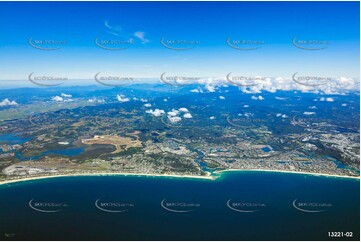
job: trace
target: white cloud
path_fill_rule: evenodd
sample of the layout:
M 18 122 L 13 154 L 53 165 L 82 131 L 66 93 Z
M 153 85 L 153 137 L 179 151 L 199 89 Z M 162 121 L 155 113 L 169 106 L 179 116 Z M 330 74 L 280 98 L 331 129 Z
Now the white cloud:
M 224 100 L 225 100 L 225 97 L 223 96 L 219 96 L 219 99 Z
M 90 98 L 90 100 L 89 98 L 87 102 L 93 103 L 94 102 L 103 103 L 106 101 L 104 99 Z
M 132 38 L 130 38 L 129 33 L 130 32 L 123 31 L 122 27 L 114 25 L 110 25 L 109 21 L 105 21 L 104 24 L 107 29 L 106 31 L 111 34 L 117 36 L 129 38 L 127 39 L 132 42 L 135 40 Z M 141 40 L 142 44 L 145 44 L 151 41 L 145 38 L 145 32 L 139 31 L 137 31 L 133 33 L 133 37 L 134 36 L 140 40 Z
M 213 120 L 217 117 L 213 116 L 212 116 L 208 119 Z
M 332 98 L 326 98 L 326 101 L 329 102 L 333 102 L 335 100 Z
M 169 121 L 172 123 L 176 123 L 181 121 L 181 118 L 179 117 L 174 117 L 168 116 Z
M 211 84 L 206 84 L 204 88 L 209 92 L 215 92 L 216 90 L 216 86 L 210 85 Z
M 118 101 L 123 103 L 124 102 L 128 102 L 131 100 L 123 95 L 117 95 L 117 99 Z
M 302 114 L 307 115 L 315 115 L 317 113 L 313 112 L 305 112 Z
M 65 100 L 63 98 L 59 96 L 54 96 L 56 97 L 52 97 L 52 101 L 61 102 Z
M 70 98 L 73 96 L 69 94 L 61 93 L 62 94 L 59 96 L 63 97 Z
M 344 107 L 348 105 L 345 103 L 344 103 L 340 106 L 344 106 Z
M 143 102 L 148 102 L 148 100 L 143 98 L 141 98 L 140 101 Z
M 169 100 L 165 99 L 162 101 L 166 102 Z
M 0 106 L 15 106 L 19 104 L 15 101 L 16 100 L 11 101 L 7 98 L 5 99 L 4 100 L 0 102 Z
M 186 108 L 182 107 L 183 108 L 179 108 L 180 113 L 181 112 L 185 112 L 186 113 L 190 111 Z
M 187 114 L 183 114 L 185 115 L 182 117 L 187 118 L 189 119 L 194 117 L 189 113 L 185 113 Z
M 258 85 L 250 86 L 239 86 L 240 90 L 245 93 L 253 93 L 251 94 L 261 93 L 265 91 L 274 93 L 278 91 L 296 91 L 316 93 L 333 94 L 343 94 L 349 92 L 356 91 L 360 91 L 359 82 L 357 78 L 349 78 L 345 77 L 335 78 L 331 81 L 319 86 L 309 86 L 300 84 L 293 81 L 291 77 L 273 77 L 271 78 L 264 78 L 263 80 L 256 83 Z M 198 79 L 192 82 L 186 84 L 197 84 L 204 85 L 204 88 L 209 92 L 215 92 L 218 87 L 228 85 L 230 84 L 225 77 L 221 78 L 210 78 Z M 192 92 L 196 92 L 201 91 L 198 89 L 193 89 Z M 275 99 L 282 100 L 287 99 L 279 97 Z
M 139 31 L 138 31 L 134 33 L 134 36 L 141 40 L 143 45 L 144 44 L 151 42 L 149 40 L 145 38 L 145 32 Z
M 315 106 L 309 106 L 309 109 L 317 109 L 317 107 Z
M 259 95 L 258 97 L 256 96 L 252 96 L 251 99 L 256 100 L 264 100 L 264 98 L 263 97 Z
M 201 92 L 198 90 L 200 89 L 193 89 L 191 90 L 190 91 L 190 92 L 197 93 Z
M 143 107 L 149 107 L 153 106 L 149 103 L 147 103 L 143 105 L 145 106 Z
M 179 113 L 179 111 L 175 109 L 172 109 L 172 111 L 169 111 L 168 114 L 167 112 L 168 116 L 174 117 L 178 115 Z
M 249 107 L 249 105 L 245 105 L 242 107 L 247 108 Z
M 147 110 L 146 113 L 150 114 L 156 117 L 160 116 L 166 113 L 165 112 L 164 110 L 156 109 L 155 110 L 149 109 L 151 110 Z
M 322 97 L 321 99 L 320 97 L 320 101 L 323 101 L 332 102 L 335 100 L 332 98 L 326 98 Z
M 278 113 L 277 112 L 276 117 L 286 118 L 289 117 L 285 114 Z
M 254 115 L 253 113 L 245 113 L 244 116 L 248 118 L 251 117 L 255 116 Z M 242 116 L 242 115 L 243 114 L 239 115 Z

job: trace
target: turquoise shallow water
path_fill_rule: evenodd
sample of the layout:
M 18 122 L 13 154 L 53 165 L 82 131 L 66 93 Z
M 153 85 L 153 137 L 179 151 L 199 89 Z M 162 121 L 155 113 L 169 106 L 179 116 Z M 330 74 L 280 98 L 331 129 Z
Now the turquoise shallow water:
M 359 240 L 359 180 L 327 177 L 317 177 L 308 175 L 260 172 L 230 172 L 224 174 L 216 181 L 180 178 L 114 176 L 98 177 L 67 177 L 30 181 L 0 186 L 0 236 L 2 240 L 168 240 L 329 240 L 328 231 L 353 232 L 353 237 L 344 239 Z

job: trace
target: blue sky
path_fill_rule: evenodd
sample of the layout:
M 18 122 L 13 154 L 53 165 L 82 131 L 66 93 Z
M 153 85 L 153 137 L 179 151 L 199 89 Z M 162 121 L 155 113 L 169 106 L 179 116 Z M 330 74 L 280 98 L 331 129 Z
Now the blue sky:
M 30 72 L 47 75 L 60 75 L 69 77 L 90 79 L 98 72 L 115 73 L 127 76 L 157 78 L 162 72 L 196 76 L 223 76 L 230 72 L 254 75 L 273 76 L 291 76 L 294 72 L 316 75 L 359 77 L 359 2 L 353 2 L 211 2 L 80 2 L 0 2 L 0 28 L 2 33 L 0 40 L 0 80 L 25 80 Z M 125 50 L 109 51 L 97 47 L 94 43 L 96 37 L 108 39 L 134 40 L 134 44 Z M 237 40 L 253 40 L 266 42 L 260 49 L 249 51 L 235 50 L 226 44 L 227 37 Z M 200 41 L 194 49 L 182 51 L 170 50 L 159 44 L 162 37 L 171 40 Z M 297 48 L 291 43 L 294 37 L 304 40 L 315 40 L 330 41 L 326 49 L 313 51 Z M 28 43 L 30 36 L 34 39 L 66 41 L 60 50 L 46 51 L 33 48 Z

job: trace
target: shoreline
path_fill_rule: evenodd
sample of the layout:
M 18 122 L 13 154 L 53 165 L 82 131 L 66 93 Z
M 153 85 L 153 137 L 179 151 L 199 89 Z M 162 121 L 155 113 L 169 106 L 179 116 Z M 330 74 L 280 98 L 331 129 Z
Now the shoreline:
M 57 174 L 46 176 L 40 176 L 24 178 L 0 181 L 0 186 L 3 185 L 14 183 L 30 181 L 35 180 L 40 180 L 53 178 L 68 177 L 78 177 L 103 176 L 128 176 L 149 177 L 179 178 L 196 179 L 211 180 L 215 180 L 215 177 L 209 176 L 203 176 L 181 175 L 159 174 L 132 173 L 88 173 L 90 174 L 82 173 L 76 173 L 72 174 Z
M 278 173 L 295 174 L 302 175 L 306 175 L 322 177 L 337 178 L 356 179 L 360 180 L 360 176 L 353 176 L 341 175 L 331 174 L 319 173 L 305 172 L 293 171 L 279 170 L 259 169 L 229 169 L 225 170 L 217 171 L 213 172 L 216 174 L 220 174 L 230 172 L 261 172 Z
M 353 179 L 360 180 L 360 176 L 356 177 L 343 175 L 336 175 L 320 173 L 315 173 L 292 171 L 275 170 L 261 169 L 246 169 L 248 170 L 240 169 L 230 169 L 226 170 L 216 171 L 212 174 L 216 174 L 216 176 L 209 175 L 205 176 L 185 175 L 156 174 L 132 173 L 91 173 L 87 174 L 85 173 L 63 174 L 56 175 L 31 177 L 0 181 L 0 186 L 9 184 L 13 183 L 17 183 L 35 180 L 41 180 L 54 178 L 67 177 L 77 177 L 88 176 L 86 177 L 95 176 L 127 176 L 150 177 L 176 178 L 196 179 L 205 180 L 216 180 L 220 178 L 223 173 L 236 172 L 259 172 L 278 173 L 291 174 L 306 175 L 322 177 L 337 178 Z

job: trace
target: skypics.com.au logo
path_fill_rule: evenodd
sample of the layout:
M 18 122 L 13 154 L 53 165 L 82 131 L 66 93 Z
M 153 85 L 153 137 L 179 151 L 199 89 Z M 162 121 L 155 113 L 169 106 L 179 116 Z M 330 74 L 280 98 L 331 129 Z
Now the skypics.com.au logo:
M 31 199 L 28 204 L 30 208 L 38 212 L 47 213 L 54 213 L 63 211 L 64 209 L 68 207 L 68 205 L 64 203 L 58 202 L 34 202 L 34 199 Z
M 103 74 L 100 72 L 99 72 L 95 74 L 94 78 L 97 83 L 101 84 L 101 85 L 114 87 L 118 86 L 122 86 L 130 84 L 136 80 L 135 78 L 122 76 L 114 75 L 109 75 Z
M 175 39 L 165 39 L 165 37 L 162 37 L 160 41 L 161 45 L 166 48 L 171 50 L 182 51 L 189 50 L 194 48 L 199 45 L 200 45 L 201 42 L 197 40 L 193 40 Z
M 326 49 L 330 44 L 330 41 L 325 40 L 307 39 L 299 39 L 296 37 L 295 36 L 292 40 L 292 44 L 296 47 L 303 50 L 314 51 Z
M 176 213 L 186 213 L 195 211 L 195 209 L 199 208 L 201 205 L 199 203 L 187 202 L 166 202 L 166 198 L 161 201 L 161 207 L 168 211 Z
M 229 36 L 226 40 L 226 44 L 230 47 L 237 50 L 247 51 L 256 50 L 260 48 L 265 45 L 265 41 L 253 40 L 237 39 L 233 39 L 230 37 Z
M 298 202 L 298 199 L 295 199 L 292 204 L 294 208 L 298 210 L 299 211 L 307 213 L 318 213 L 327 211 L 328 209 L 332 207 L 332 204 L 330 203 L 308 202 L 310 201 L 304 202 Z
M 229 199 L 226 204 L 228 208 L 236 212 L 245 213 L 251 213 L 258 212 L 265 208 L 266 208 L 267 205 L 265 203 L 251 202 L 232 202 L 232 199 Z
M 67 81 L 69 80 L 68 77 L 59 76 L 47 75 L 35 75 L 34 72 L 33 72 L 28 75 L 28 80 L 32 83 L 39 86 L 43 86 L 47 87 L 58 86 L 63 84 L 63 81 Z
M 125 212 L 132 208 L 134 208 L 134 204 L 129 202 L 117 202 L 119 201 L 113 202 L 115 201 L 107 202 L 101 202 L 98 198 L 95 202 L 95 207 L 100 210 L 104 212 L 113 213 L 118 213 Z
M 38 39 L 31 37 L 30 37 L 28 41 L 28 44 L 32 47 L 39 50 L 50 51 L 58 50 L 62 48 L 64 46 L 68 44 L 68 42 L 63 40 L 44 39 Z

